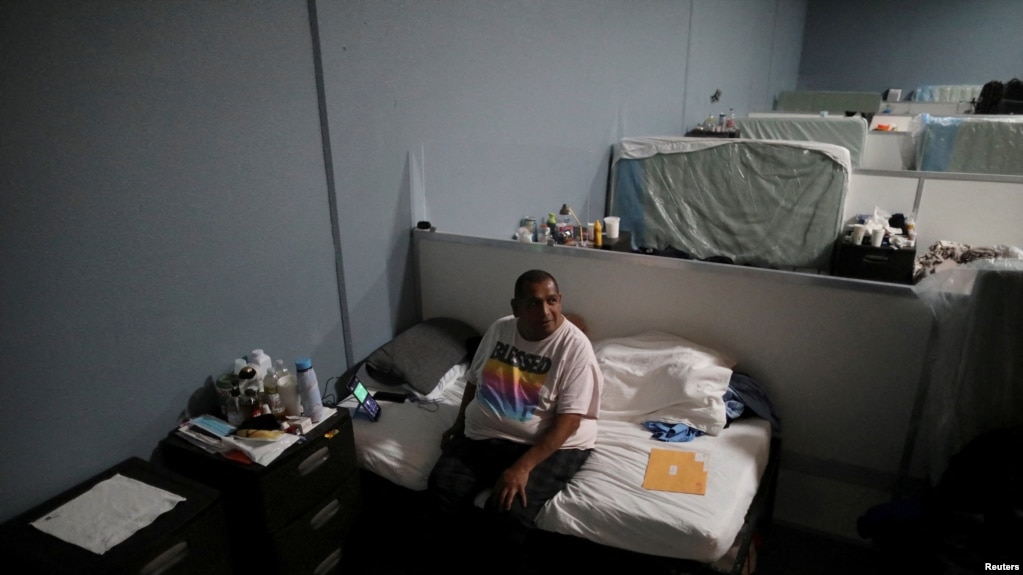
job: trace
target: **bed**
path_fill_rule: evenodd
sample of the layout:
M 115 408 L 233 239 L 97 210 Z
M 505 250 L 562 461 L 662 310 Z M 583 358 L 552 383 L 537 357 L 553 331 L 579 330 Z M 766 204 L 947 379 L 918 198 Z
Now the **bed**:
M 634 247 L 649 253 L 682 252 L 692 258 L 771 268 L 826 269 L 839 228 L 851 170 L 850 150 L 842 146 L 808 141 L 650 137 L 621 139 L 614 148 L 607 205 L 610 214 L 621 217 L 621 229 L 631 231 Z M 853 118 L 848 120 L 863 130 L 863 119 Z
M 643 558 L 648 565 L 669 566 L 672 572 L 749 572 L 752 541 L 757 522 L 769 519 L 777 466 L 777 439 L 772 439 L 772 422 L 778 425 L 768 399 L 758 400 L 756 390 L 733 388 L 738 381 L 730 359 L 675 335 L 662 332 L 646 332 L 633 336 L 604 340 L 593 344 L 605 378 L 595 452 L 566 488 L 551 500 L 536 519 L 541 531 Z M 429 473 L 440 454 L 440 435 L 454 422 L 464 387 L 468 359 L 463 339 L 472 329 L 446 318 L 419 323 L 370 355 L 358 368 L 358 375 L 368 387 L 392 391 L 399 380 L 415 401 L 382 404 L 384 411 L 377 423 L 355 416 L 354 432 L 359 467 L 389 484 L 413 493 L 425 493 Z M 652 448 L 690 452 L 707 461 L 706 494 L 700 495 L 643 489 L 642 484 Z M 641 422 L 647 419 L 688 426 L 700 435 L 688 443 L 657 441 Z M 762 411 L 768 419 L 754 416 L 726 418 L 725 391 L 734 389 L 747 399 L 747 415 Z M 622 359 L 642 355 L 642 366 L 623 367 Z M 417 350 L 419 358 L 403 359 L 400 349 Z M 451 364 L 432 385 L 434 374 L 448 360 Z M 445 323 L 448 331 L 436 329 L 437 321 Z
M 912 119 L 910 129 L 917 148 L 917 170 L 926 171 L 1013 175 L 1023 175 L 1023 120 L 1014 116 L 978 116 L 936 117 L 925 113 Z

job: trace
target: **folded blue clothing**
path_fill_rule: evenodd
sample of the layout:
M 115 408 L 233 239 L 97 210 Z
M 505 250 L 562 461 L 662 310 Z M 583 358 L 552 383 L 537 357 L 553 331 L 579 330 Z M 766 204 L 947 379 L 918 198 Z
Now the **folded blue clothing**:
M 648 421 L 643 423 L 644 427 L 653 433 L 652 437 L 658 440 L 668 442 L 689 442 L 705 433 L 681 423 L 673 424 L 669 423 L 653 421 Z
M 728 388 L 723 396 L 726 412 L 726 418 L 729 423 L 742 415 L 747 407 L 756 415 L 770 422 L 774 430 L 780 430 L 780 421 L 774 410 L 773 405 L 761 385 L 746 374 L 733 372 L 730 381 Z M 697 430 L 681 423 L 672 423 L 656 421 L 647 421 L 642 424 L 647 430 L 652 431 L 652 438 L 667 442 L 688 442 L 705 434 L 703 431 Z
M 739 398 L 737 394 L 730 388 L 724 394 L 723 398 L 725 405 L 727 421 L 731 421 L 741 416 L 745 409 L 745 405 Z
M 728 392 L 732 392 L 735 400 L 739 401 L 754 412 L 758 416 L 770 422 L 775 430 L 780 430 L 781 425 L 772 403 L 760 384 L 744 373 L 733 372 L 730 381 L 728 391 L 724 396 L 725 402 L 729 401 Z

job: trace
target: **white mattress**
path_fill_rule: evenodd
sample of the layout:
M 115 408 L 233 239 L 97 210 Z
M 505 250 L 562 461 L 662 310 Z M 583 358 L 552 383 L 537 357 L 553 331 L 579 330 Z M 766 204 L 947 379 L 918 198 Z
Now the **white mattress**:
M 716 437 L 704 436 L 688 443 L 669 443 L 652 440 L 649 432 L 636 423 L 603 420 L 599 421 L 597 445 L 592 455 L 566 488 L 547 504 L 536 520 L 540 529 L 581 537 L 598 543 L 642 553 L 711 563 L 722 557 L 732 546 L 755 494 L 768 460 L 771 433 L 770 424 L 760 418 L 738 420 Z M 433 404 L 407 402 L 403 404 L 382 403 L 383 412 L 377 423 L 356 417 L 353 425 L 359 466 L 404 487 L 419 491 L 426 490 L 429 473 L 440 454 L 439 438 L 455 419 L 464 385 L 465 365 L 454 367 L 442 380 L 443 389 L 433 394 L 439 401 Z M 642 483 L 649 455 L 652 448 L 701 452 L 708 456 L 708 478 L 705 496 L 642 489 Z
M 757 490 L 760 478 L 767 464 L 771 433 L 770 423 L 760 418 L 748 418 L 734 422 L 717 437 L 703 436 L 689 443 L 664 443 L 650 438 L 650 433 L 634 422 L 601 421 L 598 428 L 598 440 L 594 453 L 565 489 L 542 510 L 537 520 L 538 526 L 549 531 L 579 536 L 595 542 L 647 554 L 712 562 L 723 556 L 733 544 Z M 642 484 L 651 448 L 692 451 L 708 455 L 707 492 L 704 496 L 642 489 Z

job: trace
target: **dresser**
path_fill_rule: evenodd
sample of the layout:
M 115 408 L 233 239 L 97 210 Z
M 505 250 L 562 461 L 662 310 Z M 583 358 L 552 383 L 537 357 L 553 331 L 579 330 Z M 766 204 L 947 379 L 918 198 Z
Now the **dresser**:
M 172 433 L 160 443 L 160 459 L 169 469 L 220 490 L 224 506 L 231 558 L 237 573 L 266 573 L 311 574 L 340 573 L 348 533 L 359 511 L 359 486 L 351 418 L 347 410 L 342 409 L 307 433 L 305 440 L 290 447 L 267 466 L 252 463 L 246 464 L 208 453 Z
M 129 458 L 26 512 L 0 525 L 0 551 L 6 564 L 16 566 L 27 573 L 50 574 L 146 574 L 151 575 L 228 574 L 232 572 L 230 563 L 224 557 L 224 516 L 218 491 L 138 458 Z M 45 516 L 60 517 L 58 509 L 118 475 L 184 498 L 151 522 L 101 554 L 64 540 L 36 528 L 31 524 Z M 133 522 L 137 514 L 123 513 L 124 522 Z M 105 499 L 107 506 L 124 503 Z

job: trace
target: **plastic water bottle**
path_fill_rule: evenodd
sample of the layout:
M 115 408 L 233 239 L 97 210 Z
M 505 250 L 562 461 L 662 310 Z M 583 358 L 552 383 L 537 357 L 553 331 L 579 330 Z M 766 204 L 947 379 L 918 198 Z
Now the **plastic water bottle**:
M 299 416 L 302 412 L 302 407 L 299 395 L 298 384 L 296 376 L 285 367 L 283 360 L 279 359 L 276 362 L 276 369 L 275 371 L 278 391 L 283 405 L 285 416 Z
M 270 413 L 278 420 L 282 420 L 285 416 L 283 403 L 279 393 L 278 380 L 278 376 L 274 369 L 271 367 L 264 378 L 263 383 L 263 392 L 261 398 L 262 403 L 269 408 Z
M 313 423 L 318 423 L 322 418 L 322 413 L 323 409 L 321 395 L 316 374 L 313 368 L 311 359 L 307 358 L 296 360 L 298 387 L 304 409 L 304 415 L 310 418 Z

